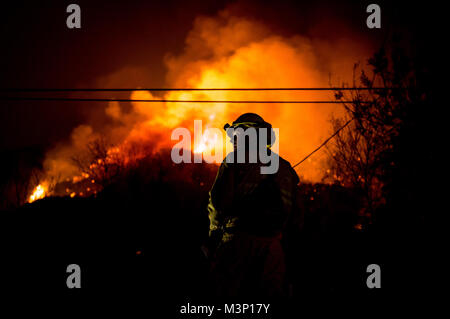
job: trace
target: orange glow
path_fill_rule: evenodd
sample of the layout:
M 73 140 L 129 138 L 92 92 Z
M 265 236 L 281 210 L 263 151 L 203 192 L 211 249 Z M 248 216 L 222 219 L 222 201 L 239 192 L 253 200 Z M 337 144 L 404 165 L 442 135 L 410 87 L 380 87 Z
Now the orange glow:
M 338 39 L 330 43 L 299 35 L 288 37 L 275 34 L 261 22 L 233 16 L 226 10 L 215 17 L 196 18 L 193 29 L 188 33 L 183 51 L 177 55 L 167 54 L 164 59 L 167 68 L 166 87 L 209 88 L 325 87 L 351 82 L 354 62 L 365 60 L 369 53 L 363 45 L 348 38 Z M 172 129 L 183 127 L 189 129 L 193 140 L 194 120 L 202 120 L 204 134 L 208 127 L 222 129 L 225 123 L 230 123 L 243 113 L 250 112 L 258 113 L 280 131 L 275 145 L 279 150 L 280 155 L 294 164 L 313 150 L 331 134 L 330 117 L 344 111 L 340 104 L 271 104 L 195 103 L 157 103 L 131 102 L 131 110 L 125 111 L 118 102 L 110 102 L 105 106 L 104 115 L 115 123 L 101 128 L 83 124 L 73 130 L 70 142 L 59 146 L 47 154 L 44 164 L 48 180 L 55 179 L 62 181 L 101 183 L 95 176 L 80 172 L 78 167 L 73 163 L 72 158 L 86 151 L 88 144 L 100 137 L 105 138 L 109 146 L 105 159 L 97 159 L 91 163 L 90 169 L 97 170 L 110 162 L 118 159 L 126 164 L 150 154 L 137 150 L 134 146 L 151 146 L 151 152 L 173 147 L 176 142 L 171 140 Z M 334 100 L 333 92 L 321 91 L 185 91 L 171 91 L 164 93 L 155 93 L 144 91 L 133 91 L 128 98 L 135 99 L 213 100 Z M 303 181 L 319 182 L 327 173 L 324 151 L 315 154 L 296 169 Z M 209 134 L 190 147 L 197 154 L 211 152 L 220 141 L 224 147 L 229 143 L 226 133 L 220 136 Z M 107 87 L 109 83 L 127 78 L 127 70 L 120 70 L 98 83 L 98 87 Z
M 216 145 L 217 144 L 222 141 L 219 141 L 220 136 L 217 135 L 217 134 L 206 132 L 205 131 L 198 145 L 195 146 L 193 152 L 197 154 L 204 153 L 211 150 L 215 149 Z

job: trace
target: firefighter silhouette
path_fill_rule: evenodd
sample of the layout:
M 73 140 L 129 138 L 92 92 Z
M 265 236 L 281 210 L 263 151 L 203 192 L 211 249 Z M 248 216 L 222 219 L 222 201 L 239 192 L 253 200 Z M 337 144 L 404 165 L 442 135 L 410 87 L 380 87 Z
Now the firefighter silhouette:
M 270 148 L 276 138 L 271 125 L 258 115 L 253 113 L 245 113 L 235 120 L 232 125 L 226 124 L 224 128 L 242 128 L 241 132 L 253 127 L 257 133 L 257 139 L 261 138 L 260 129 L 266 129 L 267 147 L 265 151 L 272 156 L 277 156 L 279 161 L 278 170 L 273 174 L 262 174 L 260 169 L 263 164 L 259 159 L 254 163 L 249 162 L 241 163 L 234 162 L 230 163 L 229 159 L 236 156 L 239 134 L 227 134 L 231 137 L 234 144 L 234 151 L 229 153 L 220 166 L 216 179 L 210 192 L 208 208 L 210 223 L 210 245 L 212 253 L 211 280 L 215 294 L 220 297 L 245 296 L 278 296 L 282 297 L 285 293 L 284 277 L 285 273 L 285 259 L 281 243 L 282 231 L 294 206 L 296 188 L 299 181 L 297 174 L 288 162 L 272 152 Z M 246 146 L 245 151 L 247 154 L 250 148 Z

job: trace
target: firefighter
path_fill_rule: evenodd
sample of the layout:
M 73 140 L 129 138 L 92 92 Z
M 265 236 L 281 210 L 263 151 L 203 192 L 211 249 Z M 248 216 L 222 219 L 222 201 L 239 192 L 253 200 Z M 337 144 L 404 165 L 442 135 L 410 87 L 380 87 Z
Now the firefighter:
M 211 278 L 215 292 L 219 297 L 242 296 L 283 296 L 285 292 L 284 285 L 285 263 L 281 240 L 282 231 L 294 206 L 296 189 L 299 180 L 297 174 L 288 162 L 270 150 L 275 138 L 272 126 L 255 113 L 244 113 L 230 125 L 224 126 L 234 145 L 234 151 L 227 155 L 221 165 L 210 193 L 208 208 L 210 223 L 210 249 L 212 257 Z M 256 162 L 237 163 L 236 158 L 240 138 L 249 137 L 241 133 L 253 128 L 257 133 L 257 144 L 262 136 L 267 138 L 266 152 L 279 160 L 278 170 L 272 174 L 262 174 L 260 167 L 266 165 L 258 158 Z M 246 160 L 250 159 L 247 153 L 251 148 L 250 143 L 245 143 Z M 229 134 L 230 129 L 240 129 L 241 134 Z M 266 134 L 261 134 L 262 130 L 267 130 Z

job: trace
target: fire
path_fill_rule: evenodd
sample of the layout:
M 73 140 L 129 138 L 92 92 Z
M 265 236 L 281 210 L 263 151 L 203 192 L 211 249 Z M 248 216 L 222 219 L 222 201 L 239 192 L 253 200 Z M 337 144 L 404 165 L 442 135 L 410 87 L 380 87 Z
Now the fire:
M 207 131 L 203 134 L 202 138 L 198 144 L 194 146 L 194 148 L 193 152 L 197 154 L 204 153 L 211 150 L 214 150 L 219 142 L 219 136 L 216 134 Z
M 46 196 L 47 188 L 47 187 L 41 184 L 39 184 L 34 190 L 32 194 L 30 196 L 28 202 L 31 203 L 39 199 L 41 199 L 45 197 Z
M 100 190 L 93 187 L 101 183 L 101 176 L 81 172 L 72 159 L 78 155 L 86 153 L 87 145 L 100 137 L 104 138 L 109 146 L 105 156 L 89 163 L 89 171 L 101 171 L 102 167 L 116 161 L 126 165 L 136 159 L 175 146 L 170 137 L 173 129 L 182 127 L 194 131 L 194 120 L 202 120 L 203 138 L 190 147 L 195 154 L 210 153 L 218 144 L 225 145 L 229 142 L 222 129 L 225 123 L 230 123 L 243 113 L 248 112 L 257 113 L 279 130 L 276 140 L 280 155 L 293 164 L 315 149 L 331 132 L 330 117 L 342 111 L 342 106 L 325 104 L 288 104 L 186 103 L 162 102 L 149 103 L 131 102 L 131 109 L 116 102 L 111 102 L 105 106 L 104 115 L 108 120 L 108 126 L 97 125 L 99 113 L 94 113 L 89 121 L 95 125 L 81 125 L 74 129 L 69 142 L 61 145 L 48 153 L 44 164 L 47 180 L 67 181 L 84 187 L 82 191 L 85 196 Z M 167 72 L 165 80 L 168 87 L 181 88 L 254 88 L 287 87 L 327 87 L 331 84 L 351 83 L 354 62 L 365 60 L 368 52 L 365 47 L 350 40 L 341 40 L 328 43 L 299 35 L 289 37 L 276 34 L 261 22 L 234 16 L 226 10 L 215 17 L 196 18 L 193 28 L 188 34 L 183 51 L 178 54 L 167 54 L 164 59 Z M 165 92 L 133 91 L 128 98 L 136 100 L 259 100 L 333 100 L 332 93 L 312 91 L 293 92 L 245 91 L 173 91 Z M 297 171 L 303 180 L 321 181 L 328 168 L 322 151 L 302 164 Z M 124 69 L 110 75 L 105 79 L 99 79 L 98 87 L 107 87 L 109 83 L 120 83 L 126 87 L 122 81 L 133 76 L 131 70 Z M 45 196 L 46 191 L 42 185 L 29 199 L 34 200 Z M 73 197 L 79 195 L 81 190 L 77 187 L 63 194 Z M 223 136 L 207 133 L 208 128 L 219 128 Z M 92 188 L 90 193 L 85 184 L 89 184 Z

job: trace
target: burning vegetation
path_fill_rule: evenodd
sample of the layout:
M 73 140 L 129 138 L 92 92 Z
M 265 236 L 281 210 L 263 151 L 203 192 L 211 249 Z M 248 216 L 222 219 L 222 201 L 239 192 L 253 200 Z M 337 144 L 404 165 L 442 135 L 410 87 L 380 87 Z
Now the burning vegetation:
M 278 137 L 280 154 L 293 163 L 314 149 L 331 131 L 329 120 L 332 114 L 342 114 L 343 107 L 331 104 L 301 104 L 297 105 L 277 104 L 185 103 L 162 102 L 158 103 L 130 102 L 130 104 L 110 102 L 104 108 L 103 120 L 99 121 L 98 112 L 85 124 L 74 129 L 69 142 L 61 144 L 47 153 L 44 163 L 44 176 L 39 184 L 54 182 L 47 187 L 53 191 L 38 191 L 40 196 L 30 197 L 30 202 L 48 194 L 63 196 L 83 196 L 94 194 L 125 167 L 131 166 L 138 160 L 174 145 L 170 138 L 172 130 L 178 127 L 185 127 L 192 130 L 194 120 L 203 120 L 204 129 L 212 127 L 221 128 L 226 122 L 244 112 L 256 112 L 271 122 L 281 132 Z M 365 58 L 367 52 L 363 45 L 356 45 L 350 41 L 343 39 L 334 44 L 335 49 L 331 55 L 328 49 L 330 44 L 301 36 L 284 37 L 276 34 L 259 21 L 234 16 L 226 9 L 216 17 L 199 17 L 186 38 L 184 50 L 178 54 L 166 54 L 165 63 L 168 70 L 166 80 L 169 87 L 213 88 L 286 87 L 328 87 L 331 74 L 341 81 L 351 79 L 351 67 L 354 62 Z M 130 99 L 205 100 L 329 100 L 333 98 L 332 94 L 314 91 L 291 92 L 249 91 L 171 91 L 164 94 L 156 94 L 146 91 L 135 91 L 130 94 Z M 321 181 L 326 174 L 327 165 L 323 153 L 304 163 L 298 172 L 302 179 L 314 182 Z M 206 137 L 193 151 L 197 153 L 213 148 L 218 137 L 213 135 Z M 125 76 L 127 71 L 122 70 L 101 81 L 112 83 Z M 99 81 L 100 87 L 105 85 Z
M 46 191 L 47 191 L 46 187 L 40 184 L 34 189 L 34 190 L 32 194 L 30 196 L 28 202 L 31 203 L 39 199 L 41 199 L 45 197 L 46 195 Z

